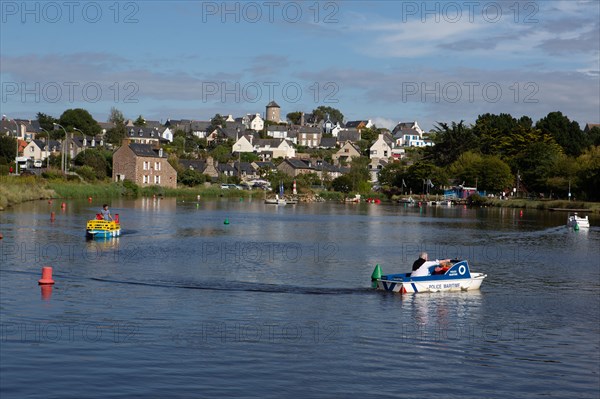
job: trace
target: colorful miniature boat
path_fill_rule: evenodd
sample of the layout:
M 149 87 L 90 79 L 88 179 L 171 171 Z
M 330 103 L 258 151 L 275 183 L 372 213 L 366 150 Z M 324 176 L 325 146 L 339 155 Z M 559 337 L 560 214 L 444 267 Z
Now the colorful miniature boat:
M 471 273 L 467 260 L 452 260 L 449 268 L 441 271 L 440 274 L 434 274 L 437 266 L 430 266 L 430 275 L 421 277 L 411 277 L 411 273 L 406 273 L 385 275 L 381 275 L 381 270 L 378 264 L 373 271 L 372 278 L 373 288 L 392 292 L 405 293 L 437 292 L 450 291 L 460 291 L 475 290 L 479 289 L 483 281 L 488 275 L 481 273 Z
M 86 236 L 89 238 L 107 238 L 120 236 L 121 231 L 119 217 L 118 213 L 115 215 L 115 219 L 113 221 L 105 220 L 103 219 L 101 214 L 97 214 L 95 219 L 88 221 L 86 227 Z
M 572 227 L 576 229 L 581 228 L 589 228 L 590 226 L 588 216 L 583 217 L 579 217 L 576 212 L 575 214 L 569 216 L 568 218 L 567 225 L 568 227 Z

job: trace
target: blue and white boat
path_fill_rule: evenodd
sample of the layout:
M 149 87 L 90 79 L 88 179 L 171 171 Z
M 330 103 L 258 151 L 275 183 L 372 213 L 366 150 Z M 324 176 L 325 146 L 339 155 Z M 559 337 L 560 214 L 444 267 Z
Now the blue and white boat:
M 476 290 L 479 289 L 483 281 L 488 275 L 481 273 L 471 273 L 467 260 L 452 260 L 449 267 L 435 275 L 436 265 L 430 267 L 430 272 L 428 276 L 416 277 L 411 277 L 411 273 L 406 273 L 383 275 L 378 264 L 373 271 L 372 278 L 373 288 L 386 291 L 400 293 L 411 293 Z

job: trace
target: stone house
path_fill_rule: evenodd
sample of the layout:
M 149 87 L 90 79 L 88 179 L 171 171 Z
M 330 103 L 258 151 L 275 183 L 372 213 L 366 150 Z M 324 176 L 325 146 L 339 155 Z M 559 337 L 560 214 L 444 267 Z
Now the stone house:
M 126 139 L 123 144 L 113 155 L 113 181 L 120 181 L 129 180 L 142 187 L 155 185 L 164 187 L 173 188 L 177 188 L 177 171 L 167 162 L 167 157 L 162 148 L 157 148 L 148 144 L 131 143 Z

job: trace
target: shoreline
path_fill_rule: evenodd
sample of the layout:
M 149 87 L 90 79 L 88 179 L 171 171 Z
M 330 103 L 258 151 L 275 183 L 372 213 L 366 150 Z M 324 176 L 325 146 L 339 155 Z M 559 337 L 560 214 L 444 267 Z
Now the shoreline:
M 168 188 L 154 186 L 150 187 L 139 187 L 133 184 L 108 182 L 103 182 L 92 184 L 78 181 L 48 180 L 30 176 L 25 177 L 3 176 L 0 179 L 0 211 L 21 203 L 37 200 L 98 197 L 103 198 L 126 197 L 150 197 L 154 196 L 191 198 L 198 196 L 212 198 L 226 197 L 231 198 L 247 198 L 264 197 L 266 192 L 255 190 L 223 190 L 218 185 L 208 186 Z M 542 200 L 517 199 L 501 200 L 487 198 L 476 207 L 492 207 L 533 209 L 554 212 L 583 212 L 595 214 L 600 213 L 600 203 L 594 202 L 559 200 Z M 326 200 L 335 201 L 348 195 L 334 192 L 315 193 Z M 393 204 L 395 200 L 383 198 L 379 195 L 383 202 Z

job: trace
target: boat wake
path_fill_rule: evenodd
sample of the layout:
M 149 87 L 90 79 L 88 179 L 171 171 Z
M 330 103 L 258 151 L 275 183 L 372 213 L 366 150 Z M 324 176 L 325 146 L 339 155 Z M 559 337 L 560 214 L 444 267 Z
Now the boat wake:
M 341 295 L 372 294 L 374 290 L 364 287 L 351 288 L 331 287 L 313 287 L 286 285 L 257 283 L 233 281 L 226 282 L 204 281 L 179 282 L 173 281 L 146 281 L 120 280 L 96 277 L 76 276 L 68 276 L 58 273 L 54 273 L 54 277 L 72 280 L 88 280 L 106 283 L 121 284 L 154 287 L 165 288 L 185 289 L 215 291 L 275 293 L 311 295 Z M 8 273 L 32 275 L 37 275 L 37 272 L 18 270 L 0 269 L 0 273 Z
M 118 280 L 92 277 L 91 280 L 101 282 L 123 284 L 168 288 L 220 291 L 249 292 L 274 293 L 313 295 L 348 295 L 372 293 L 372 289 L 366 288 L 314 287 L 293 286 L 289 285 L 267 284 L 231 281 L 232 282 L 223 283 L 211 281 L 209 282 L 191 282 L 187 283 L 173 282 L 151 282 Z

